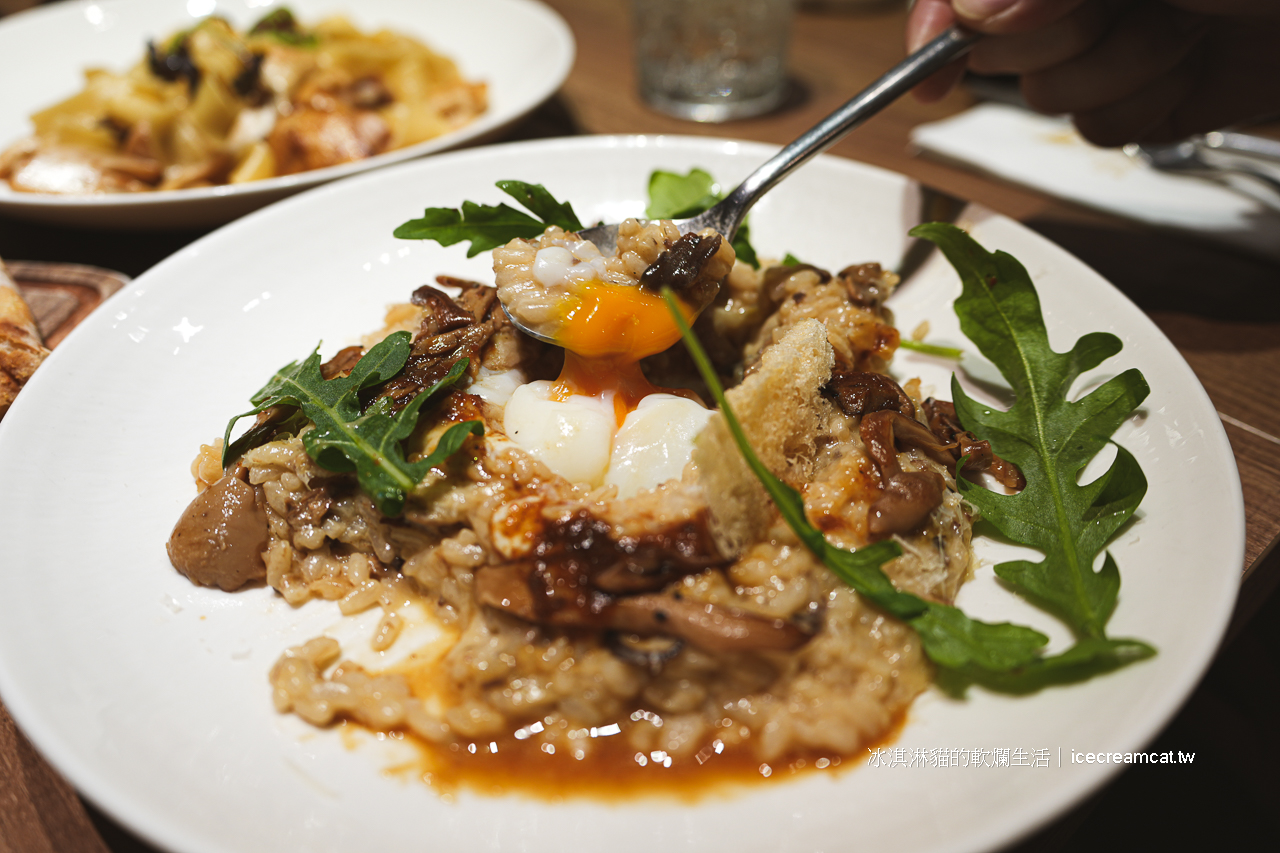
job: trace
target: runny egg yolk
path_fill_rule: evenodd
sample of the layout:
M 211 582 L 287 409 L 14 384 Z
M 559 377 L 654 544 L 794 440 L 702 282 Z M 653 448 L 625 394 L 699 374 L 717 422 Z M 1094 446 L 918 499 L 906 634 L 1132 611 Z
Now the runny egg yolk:
M 555 338 L 566 351 L 564 367 L 553 389 L 553 398 L 562 401 L 573 395 L 600 397 L 611 391 L 618 426 L 643 398 L 660 390 L 645 378 L 638 364 L 639 359 L 663 351 L 679 340 L 680 333 L 662 296 L 634 286 L 624 286 L 589 280 L 561 301 L 561 319 Z M 677 300 L 678 306 L 686 320 L 691 320 L 694 312 Z
M 588 358 L 604 358 L 634 361 L 665 350 L 679 340 L 680 333 L 662 297 L 641 287 L 616 285 L 590 280 L 562 299 L 559 311 L 562 317 L 555 338 L 566 350 Z M 692 312 L 681 303 L 686 320 L 691 319 Z
M 557 342 L 565 349 L 565 363 L 556 383 L 536 382 L 519 387 L 506 405 L 505 428 L 508 435 L 555 471 L 575 482 L 615 485 L 621 498 L 678 476 L 692 455 L 693 439 L 712 415 L 690 392 L 662 390 L 646 380 L 638 360 L 665 350 L 679 340 L 680 331 L 662 297 L 636 286 L 615 285 L 596 280 L 579 280 L 558 306 Z M 695 312 L 679 302 L 679 311 L 691 322 Z

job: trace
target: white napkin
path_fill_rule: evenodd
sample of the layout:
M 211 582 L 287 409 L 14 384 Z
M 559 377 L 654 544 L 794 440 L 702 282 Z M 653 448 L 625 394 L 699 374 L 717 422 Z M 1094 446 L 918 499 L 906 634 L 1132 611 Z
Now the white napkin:
M 916 127 L 911 134 L 912 145 L 926 154 L 952 161 L 1066 200 L 1161 227 L 1193 231 L 1205 237 L 1273 258 L 1280 258 L 1280 211 L 1247 194 L 1247 179 L 1231 180 L 1233 188 L 1202 178 L 1157 171 L 1116 149 L 1101 149 L 1083 140 L 1066 119 L 1042 116 L 1017 107 L 986 102 L 949 119 Z

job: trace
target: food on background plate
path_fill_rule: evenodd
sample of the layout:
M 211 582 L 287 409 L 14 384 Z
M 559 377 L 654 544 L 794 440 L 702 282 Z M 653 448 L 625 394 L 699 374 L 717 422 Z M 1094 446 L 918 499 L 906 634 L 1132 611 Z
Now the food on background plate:
M 442 277 L 388 312 L 386 328 L 323 362 L 318 352 L 281 369 L 253 398 L 255 422 L 241 437 L 204 446 L 192 468 L 202 491 L 177 524 L 169 544 L 171 560 L 192 581 L 229 590 L 263 580 L 291 603 L 334 599 L 345 615 L 382 610 L 369 645 L 391 656 L 376 670 L 355 664 L 335 639 L 323 636 L 285 652 L 270 672 L 276 707 L 320 726 L 347 719 L 376 731 L 408 733 L 424 746 L 424 772 L 434 783 L 562 794 L 661 788 L 675 779 L 763 778 L 780 771 L 837 766 L 891 735 L 909 705 L 942 667 L 967 677 L 1066 679 L 1101 672 L 1151 654 L 1143 643 L 1094 636 L 1067 661 L 1041 654 L 1046 638 L 1030 629 L 972 621 L 950 605 L 971 573 L 973 505 L 957 486 L 956 471 L 987 472 L 1014 491 L 1024 487 L 1021 472 L 961 426 L 955 409 L 886 374 L 898 337 L 883 304 L 898 279 L 871 262 L 832 273 L 804 263 L 745 265 L 716 233 L 680 237 L 668 221 L 627 221 L 611 258 L 577 238 L 572 214 L 494 248 L 496 286 Z M 505 292 L 518 319 L 563 344 L 563 350 L 518 332 L 497 300 Z M 435 208 L 413 228 L 432 230 L 452 215 Z M 686 325 L 711 292 L 696 323 L 700 347 Z M 690 348 L 667 348 L 684 334 Z
M 0 258 L 0 419 L 6 413 L 23 386 L 48 355 L 35 320 L 5 265 Z
M 241 34 L 222 18 L 210 17 L 162 42 L 148 43 L 146 57 L 125 73 L 90 68 L 83 91 L 32 116 L 34 134 L 0 153 L 0 176 L 16 191 L 64 194 L 139 192 L 241 183 L 317 169 L 358 160 L 434 138 L 466 125 L 487 109 L 486 84 L 463 79 L 453 61 L 408 36 L 387 30 L 364 34 L 342 17 L 330 17 L 305 30 L 287 9 L 278 8 Z

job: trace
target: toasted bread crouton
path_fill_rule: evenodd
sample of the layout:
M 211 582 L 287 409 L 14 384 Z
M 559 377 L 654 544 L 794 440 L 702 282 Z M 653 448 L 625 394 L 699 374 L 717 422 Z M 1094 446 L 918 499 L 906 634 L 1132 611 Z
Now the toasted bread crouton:
M 774 474 L 799 488 L 813 476 L 817 450 L 816 440 L 836 411 L 820 389 L 829 381 L 835 357 L 823 323 L 809 318 L 790 326 L 778 341 L 763 350 L 759 362 L 740 384 L 725 394 L 760 459 Z M 711 511 L 711 530 L 721 552 L 730 557 L 738 556 L 747 545 L 760 539 L 761 530 L 768 526 L 775 511 L 773 503 L 742 458 L 722 415 L 716 414 L 696 440 L 693 458 L 700 472 Z

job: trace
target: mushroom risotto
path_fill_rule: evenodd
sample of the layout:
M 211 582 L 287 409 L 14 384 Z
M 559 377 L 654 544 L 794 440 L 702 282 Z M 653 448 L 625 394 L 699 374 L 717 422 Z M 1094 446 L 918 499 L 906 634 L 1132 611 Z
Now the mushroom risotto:
M 611 258 L 558 227 L 494 250 L 496 287 L 442 277 L 389 310 L 386 327 L 358 346 L 276 375 L 350 390 L 352 421 L 383 419 L 407 466 L 430 461 L 396 504 L 365 486 L 352 465 L 318 465 L 334 429 L 300 412 L 295 397 L 264 395 L 250 441 L 236 441 L 225 459 L 221 442 L 203 447 L 193 466 L 200 492 L 168 543 L 171 560 L 193 582 L 229 589 L 264 581 L 294 606 L 318 598 L 335 601 L 343 614 L 382 610 L 369 644 L 380 651 L 411 640 L 404 626 L 426 618 L 442 627 L 443 638 L 379 672 L 349 662 L 337 640 L 323 636 L 284 652 L 269 674 L 276 707 L 321 727 L 343 720 L 422 743 L 428 773 L 439 780 L 493 779 L 493 767 L 659 786 L 668 778 L 653 767 L 711 775 L 733 766 L 755 779 L 785 768 L 833 766 L 891 735 L 912 700 L 931 682 L 931 668 L 912 629 L 862 599 L 804 548 L 743 461 L 721 415 L 713 409 L 653 285 L 671 285 L 688 305 L 709 303 L 694 325 L 759 456 L 776 475 L 802 493 L 806 516 L 835 544 L 849 550 L 892 537 L 903 552 L 883 567 L 899 589 L 949 604 L 970 573 L 970 513 L 954 488 L 955 459 L 982 455 L 943 402 L 921 399 L 917 382 L 900 385 L 885 373 L 899 339 L 882 306 L 898 279 L 875 264 L 857 264 L 834 273 L 806 265 L 747 266 L 717 234 L 679 236 L 669 222 L 626 222 Z M 522 325 L 543 324 L 564 350 L 518 332 L 497 298 L 514 291 L 529 297 L 507 303 Z M 408 352 L 392 376 L 372 365 L 398 339 Z

